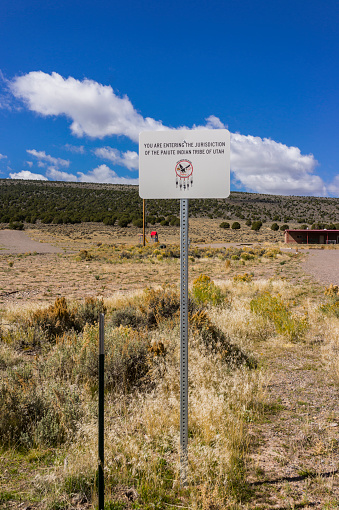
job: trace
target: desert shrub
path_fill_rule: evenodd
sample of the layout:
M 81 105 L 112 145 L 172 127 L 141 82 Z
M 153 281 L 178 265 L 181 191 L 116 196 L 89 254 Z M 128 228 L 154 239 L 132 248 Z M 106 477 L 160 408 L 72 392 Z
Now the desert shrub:
M 131 221 L 129 217 L 123 216 L 121 216 L 118 220 L 118 225 L 123 228 L 127 227 Z
M 32 326 L 25 323 L 19 323 L 17 324 L 13 324 L 2 333 L 2 339 L 6 344 L 10 345 L 14 348 L 20 350 L 32 350 L 40 349 L 43 344 L 45 343 L 46 339 L 44 332 L 39 326 Z
M 328 301 L 320 306 L 320 311 L 326 315 L 339 318 L 339 286 L 332 284 L 327 288 L 325 289 L 324 294 L 324 295 L 328 297 Z
M 84 302 L 79 304 L 73 309 L 74 319 L 74 328 L 81 331 L 84 328 L 85 324 L 95 324 L 99 319 L 99 314 L 105 314 L 107 310 L 102 299 L 90 297 L 86 298 Z
M 241 227 L 239 222 L 233 222 L 232 227 L 230 228 L 235 229 L 240 229 Z
M 143 220 L 142 218 L 138 218 L 133 220 L 133 225 L 139 228 L 142 228 L 143 226 Z
M 61 335 L 66 331 L 75 327 L 75 317 L 73 312 L 69 309 L 66 298 L 62 297 L 56 299 L 55 303 L 47 308 L 38 310 L 32 313 L 28 325 L 31 327 L 37 327 L 41 328 L 49 339 L 51 339 Z
M 113 311 L 111 315 L 110 322 L 113 326 L 117 327 L 121 325 L 131 327 L 135 329 L 139 327 L 145 323 L 143 317 L 138 309 L 129 305 L 125 307 L 117 309 L 118 310 Z
M 242 274 L 234 275 L 233 280 L 235 283 L 242 282 L 248 283 L 252 281 L 253 277 L 253 275 L 251 274 L 246 273 Z
M 264 257 L 269 258 L 275 259 L 281 252 L 279 248 L 273 248 L 265 250 L 265 251 L 263 255 Z
M 24 224 L 21 222 L 14 221 L 9 223 L 9 229 L 18 230 L 24 230 Z
M 201 274 L 198 278 L 194 280 L 193 285 L 192 292 L 192 296 L 194 300 L 197 304 L 208 305 L 206 304 L 218 305 L 223 304 L 225 297 L 221 289 L 217 286 L 214 283 L 207 275 Z
M 77 423 L 82 414 L 80 394 L 77 388 L 51 380 L 46 387 L 42 385 L 39 376 L 35 374 L 31 366 L 26 364 L 7 370 L 6 377 L 0 381 L 0 437 L 3 445 L 38 446 L 57 446 L 72 438 L 76 429 Z
M 244 260 L 253 260 L 255 258 L 254 254 L 246 252 L 243 252 L 241 255 L 241 259 Z
M 131 252 L 124 250 L 123 249 L 119 255 L 119 258 L 122 259 L 131 259 L 133 258 L 133 254 Z
M 155 216 L 147 216 L 146 219 L 147 219 L 147 223 L 152 224 L 150 225 L 155 225 L 156 221 L 156 220 Z
M 287 230 L 289 229 L 289 225 L 288 224 L 284 224 L 280 226 L 280 230 L 283 231 Z
M 86 250 L 81 250 L 77 256 L 76 258 L 80 260 L 83 260 L 88 261 L 93 259 L 93 255 L 92 255 Z
M 252 225 L 252 221 L 250 219 L 246 220 L 246 224 L 245 222 L 246 226 L 251 226 Z
M 262 316 L 264 318 L 273 322 L 277 332 L 285 335 L 292 341 L 296 341 L 302 337 L 308 326 L 307 318 L 305 317 L 301 318 L 293 316 L 289 308 L 280 297 L 273 296 L 268 292 L 263 292 L 251 300 L 250 305 L 251 311 Z
M 121 326 L 117 328 L 110 327 L 105 328 L 105 380 L 107 389 L 116 389 L 128 391 L 144 382 L 149 369 L 149 354 L 150 342 L 148 336 L 145 332 L 136 331 L 129 327 Z M 69 341 L 65 347 L 71 354 L 73 358 L 72 369 L 72 378 L 89 382 L 96 387 L 98 379 L 98 347 L 99 335 L 98 328 L 93 326 L 87 325 L 84 330 L 83 334 L 79 337 L 77 349 L 74 352 L 74 347 Z
M 262 222 L 260 221 L 254 221 L 251 226 L 251 230 L 258 231 L 259 231 L 262 225 Z
M 177 291 L 170 288 L 162 288 L 160 289 L 148 289 L 146 290 L 143 302 L 139 305 L 139 309 L 143 316 L 144 317 L 145 325 L 150 328 L 157 326 L 164 320 L 169 319 L 177 319 L 179 315 L 180 303 L 180 297 Z
M 271 226 L 271 230 L 276 231 L 280 230 L 279 229 L 279 225 L 277 223 L 273 223 Z
M 100 313 L 105 313 L 106 309 L 102 300 L 93 298 L 86 298 L 84 303 L 70 307 L 64 296 L 56 299 L 55 303 L 47 308 L 38 310 L 32 313 L 27 324 L 28 331 L 32 330 L 32 332 L 42 330 L 48 339 L 52 340 L 62 335 L 66 332 L 73 329 L 78 332 L 82 330 L 86 324 L 93 324 L 98 321 Z
M 230 227 L 230 226 L 229 222 L 223 222 L 218 226 L 221 228 L 225 229 L 229 229 Z
M 331 316 L 339 318 L 339 300 L 332 300 L 322 305 L 320 305 L 320 311 L 329 316 Z
M 172 217 L 170 221 L 170 225 L 173 226 L 180 226 L 180 218 L 176 217 Z
M 324 295 L 331 297 L 339 296 L 339 287 L 338 285 L 330 284 L 330 286 L 324 290 Z
M 108 216 L 103 219 L 103 223 L 106 225 L 113 226 L 115 224 L 116 220 L 116 216 Z

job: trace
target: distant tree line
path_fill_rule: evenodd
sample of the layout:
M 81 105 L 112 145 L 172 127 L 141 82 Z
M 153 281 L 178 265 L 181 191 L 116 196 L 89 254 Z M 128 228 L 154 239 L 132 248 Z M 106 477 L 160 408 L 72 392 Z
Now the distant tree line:
M 142 226 L 143 206 L 137 186 L 129 186 L 87 183 L 66 183 L 46 181 L 26 181 L 3 179 L 0 183 L 0 223 L 10 224 L 15 228 L 20 228 L 25 223 L 67 224 L 86 222 L 101 222 L 107 225 L 117 225 L 124 227 L 129 225 Z M 339 200 L 334 198 L 290 197 L 233 192 L 228 199 L 191 199 L 189 203 L 189 217 L 205 217 L 222 219 L 221 228 L 239 229 L 241 220 L 253 230 L 259 230 L 265 222 L 271 224 L 271 230 L 282 229 L 292 221 L 296 221 L 306 228 L 338 228 Z M 146 217 L 148 225 L 179 225 L 180 200 L 146 200 Z

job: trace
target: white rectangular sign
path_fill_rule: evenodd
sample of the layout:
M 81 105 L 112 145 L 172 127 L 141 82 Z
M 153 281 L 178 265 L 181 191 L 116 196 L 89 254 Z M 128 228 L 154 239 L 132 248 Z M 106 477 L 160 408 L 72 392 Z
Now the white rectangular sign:
M 139 140 L 139 194 L 141 198 L 149 199 L 200 198 L 225 198 L 229 196 L 230 190 L 230 135 L 227 129 L 209 130 L 203 130 L 182 130 L 148 131 L 140 133 Z

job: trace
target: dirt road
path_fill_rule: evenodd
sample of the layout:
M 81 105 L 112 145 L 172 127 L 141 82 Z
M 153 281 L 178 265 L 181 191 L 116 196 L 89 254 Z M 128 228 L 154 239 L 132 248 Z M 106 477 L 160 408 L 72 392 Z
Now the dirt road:
M 61 253 L 64 251 L 47 243 L 42 243 L 31 240 L 23 231 L 10 230 L 4 229 L 6 230 L 0 230 L 0 254 L 8 254 L 33 253 L 35 252 L 39 254 L 48 253 Z
M 302 268 L 305 273 L 308 274 L 321 284 L 328 285 L 332 284 L 339 285 L 339 250 L 324 250 L 320 249 L 318 250 L 310 250 L 305 261 L 302 264 Z

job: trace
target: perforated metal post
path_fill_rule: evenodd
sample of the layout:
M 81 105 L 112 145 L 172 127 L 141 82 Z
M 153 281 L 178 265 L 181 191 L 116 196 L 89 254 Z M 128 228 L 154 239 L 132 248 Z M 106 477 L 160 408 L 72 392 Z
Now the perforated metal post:
M 180 199 L 180 447 L 181 451 L 180 462 L 181 471 L 180 475 L 181 479 L 181 485 L 185 486 L 187 482 L 187 478 L 188 456 L 187 452 L 188 436 L 188 199 Z

